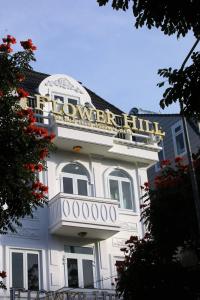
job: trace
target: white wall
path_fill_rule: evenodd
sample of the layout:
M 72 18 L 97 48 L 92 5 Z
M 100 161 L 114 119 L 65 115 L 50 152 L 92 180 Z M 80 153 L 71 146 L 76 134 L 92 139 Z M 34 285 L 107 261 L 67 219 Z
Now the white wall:
M 95 251 L 99 251 L 99 257 L 100 279 L 101 288 L 113 288 L 114 278 L 111 277 L 115 274 L 114 263 L 116 259 L 122 259 L 123 254 L 120 250 L 126 240 L 132 235 L 142 235 L 140 220 L 138 176 L 142 182 L 146 181 L 146 169 L 137 169 L 137 164 L 134 162 L 130 163 L 108 159 L 100 156 L 84 155 L 57 150 L 48 161 L 48 174 L 47 178 L 49 189 L 49 197 L 50 199 L 60 192 L 60 171 L 65 164 L 76 161 L 85 166 L 91 175 L 91 185 L 94 192 L 94 196 L 99 197 L 109 197 L 108 186 L 106 179 L 107 174 L 115 167 L 125 170 L 129 175 L 133 183 L 134 188 L 135 206 L 135 212 L 126 210 L 120 210 L 119 221 L 121 227 L 121 231 L 107 240 L 96 242 Z M 65 244 L 72 245 L 83 245 L 94 244 L 94 241 L 90 241 L 86 239 L 70 238 L 66 231 L 66 236 L 58 236 L 49 234 L 48 227 L 48 207 L 37 209 L 34 219 L 27 218 L 23 220 L 23 227 L 19 229 L 17 234 L 9 234 L 1 237 L 0 256 L 0 270 L 4 269 L 8 274 L 6 281 L 7 288 L 12 285 L 9 281 L 11 271 L 10 260 L 10 249 L 16 248 L 25 249 L 39 250 L 41 254 L 42 264 L 42 288 L 53 290 L 57 290 L 65 285 L 64 278 L 64 267 L 63 263 L 64 247 Z M 94 264 L 98 267 L 98 261 Z M 98 275 L 95 280 L 99 281 Z

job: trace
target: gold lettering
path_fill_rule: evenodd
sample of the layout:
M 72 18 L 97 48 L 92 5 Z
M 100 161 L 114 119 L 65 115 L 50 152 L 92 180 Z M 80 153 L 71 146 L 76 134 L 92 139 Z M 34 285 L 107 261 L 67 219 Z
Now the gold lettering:
M 135 116 L 128 116 L 127 114 L 123 114 L 124 128 L 127 129 L 131 128 L 133 130 L 138 130 L 137 126 L 136 125 L 137 117 Z
M 77 112 L 78 110 L 81 119 L 87 119 L 89 121 L 93 121 L 93 114 L 92 114 L 94 110 L 92 109 L 81 106 L 77 105 L 79 106 L 75 106 L 77 107 Z
M 73 119 L 76 115 L 76 108 L 73 104 L 69 103 L 64 103 L 63 107 L 63 111 L 66 116 L 73 117 Z
M 159 123 L 157 122 L 153 122 L 154 130 L 155 128 L 154 134 L 156 135 L 165 136 L 165 132 L 162 132 L 159 128 Z
M 43 110 L 44 102 L 46 102 L 50 100 L 46 98 L 39 95 L 36 95 L 36 107 L 33 108 L 36 110 L 41 110 L 42 111 Z
M 116 127 L 121 127 L 115 122 L 114 117 L 115 119 L 115 114 L 111 113 L 113 112 L 108 111 L 104 112 L 106 113 L 106 123 L 109 125 L 114 125 Z
M 138 118 L 139 124 L 139 126 L 138 131 L 145 132 L 145 129 L 143 127 L 143 121 L 145 120 Z
M 154 130 L 152 129 L 150 131 L 150 124 L 152 128 L 152 121 L 151 123 L 149 120 L 143 120 L 145 124 L 145 132 L 150 133 L 154 133 Z
M 53 113 L 61 115 L 62 113 L 62 106 L 64 105 L 55 101 L 52 101 L 52 109 Z
M 44 105 L 44 102 L 52 102 L 53 113 L 61 115 L 63 111 L 67 117 L 77 118 L 76 122 L 83 125 L 92 127 L 101 128 L 105 130 L 119 130 L 116 128 L 120 128 L 125 132 L 129 129 L 136 131 L 144 132 L 161 136 L 162 137 L 166 135 L 159 126 L 159 122 L 152 122 L 148 120 L 142 119 L 137 116 L 130 116 L 126 114 L 122 114 L 121 119 L 122 117 L 122 125 L 117 124 L 115 119 L 117 115 L 109 111 L 96 110 L 91 108 L 88 108 L 84 106 L 77 105 L 73 105 L 70 103 L 60 104 L 55 101 L 51 101 L 47 98 L 37 95 L 36 109 L 41 109 L 41 106 Z M 96 111 L 96 119 L 95 121 L 94 114 Z
M 106 123 L 106 119 L 105 112 L 101 110 L 96 110 L 96 122 L 102 123 Z

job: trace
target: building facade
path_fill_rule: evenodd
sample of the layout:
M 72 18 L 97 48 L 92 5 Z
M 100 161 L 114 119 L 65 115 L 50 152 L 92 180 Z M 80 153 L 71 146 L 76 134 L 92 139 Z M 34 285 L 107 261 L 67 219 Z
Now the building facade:
M 187 154 L 187 150 L 185 136 L 183 126 L 182 118 L 180 114 L 160 114 L 153 112 L 148 112 L 140 109 L 136 109 L 135 114 L 143 118 L 147 119 L 152 122 L 155 121 L 159 122 L 162 129 L 165 133 L 165 137 L 160 140 L 158 144 L 161 148 L 160 152 L 158 154 L 159 160 L 156 164 L 149 167 L 148 170 L 148 178 L 151 183 L 153 183 L 155 177 L 160 170 L 160 165 L 162 160 L 170 160 L 173 164 L 175 157 L 182 157 L 184 162 L 187 163 L 188 161 Z M 197 153 L 200 148 L 200 127 L 199 122 L 195 122 L 194 120 L 187 120 L 187 127 L 190 145 L 191 149 L 191 153 Z
M 140 221 L 140 203 L 141 191 L 140 187 L 147 179 L 147 168 L 158 161 L 158 152 L 162 149 L 157 145 L 163 134 L 156 119 L 152 122 L 136 117 L 130 117 L 67 75 L 49 75 L 35 72 L 31 72 L 26 75 L 25 87 L 30 93 L 30 97 L 21 102 L 23 106 L 29 105 L 35 110 L 38 125 L 45 127 L 56 134 L 55 142 L 56 149 L 47 160 L 47 170 L 40 175 L 40 179 L 49 187 L 48 205 L 35 211 L 33 218 L 27 217 L 22 220 L 22 227 L 17 228 L 17 233 L 9 233 L 0 237 L 0 270 L 4 270 L 8 273 L 5 282 L 8 291 L 0 291 L 0 299 L 9 299 L 11 287 L 14 292 L 21 289 L 30 291 L 29 296 L 32 291 L 63 291 L 92 294 L 94 291 L 114 294 L 116 273 L 115 261 L 123 260 L 123 254 L 120 249 L 131 235 L 137 235 L 142 237 L 144 229 Z M 85 299 L 90 299 L 88 295 Z

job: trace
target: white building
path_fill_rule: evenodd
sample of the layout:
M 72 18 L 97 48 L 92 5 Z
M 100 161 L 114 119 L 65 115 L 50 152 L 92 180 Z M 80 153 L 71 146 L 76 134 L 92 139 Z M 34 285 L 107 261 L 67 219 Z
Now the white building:
M 11 286 L 16 289 L 56 291 L 60 289 L 64 290 L 93 292 L 99 290 L 111 292 L 115 287 L 116 268 L 115 262 L 123 259 L 123 254 L 120 249 L 131 235 L 143 236 L 143 229 L 140 220 L 140 187 L 147 179 L 146 168 L 158 160 L 158 153 L 159 149 L 157 142 L 162 134 L 158 124 L 123 114 L 121 111 L 82 86 L 79 82 L 66 75 L 56 75 L 50 76 L 32 71 L 27 77 L 25 85 L 32 95 L 29 99 L 29 104 L 35 107 L 37 113 L 42 113 L 43 117 L 38 119 L 42 126 L 46 126 L 56 134 L 55 142 L 57 149 L 47 160 L 48 171 L 42 174 L 42 179 L 49 187 L 49 205 L 35 211 L 33 219 L 27 217 L 22 221 L 23 225 L 15 234 L 9 233 L 0 237 L 0 270 L 5 270 L 8 275 L 5 280 L 7 291 L 1 291 L 1 299 L 8 299 Z

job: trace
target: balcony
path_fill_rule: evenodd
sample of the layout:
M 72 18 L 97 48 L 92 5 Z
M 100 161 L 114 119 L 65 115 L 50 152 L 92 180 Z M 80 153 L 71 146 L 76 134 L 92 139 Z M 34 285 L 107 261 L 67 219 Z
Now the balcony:
M 120 231 L 120 228 L 118 222 L 118 202 L 114 200 L 102 198 L 98 198 L 86 196 L 63 194 L 65 193 L 60 193 L 50 200 L 49 205 L 49 228 L 51 233 L 64 236 L 75 237 L 83 237 L 88 239 L 99 240 L 104 240 Z

